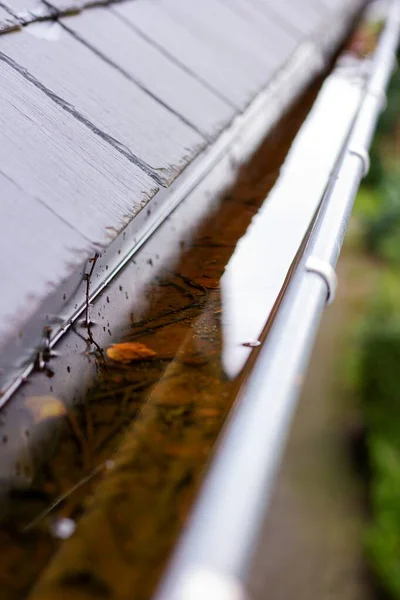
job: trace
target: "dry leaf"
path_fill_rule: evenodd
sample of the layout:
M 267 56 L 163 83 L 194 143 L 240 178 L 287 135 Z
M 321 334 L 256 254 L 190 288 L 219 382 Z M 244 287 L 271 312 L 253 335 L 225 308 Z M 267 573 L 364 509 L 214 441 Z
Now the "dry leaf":
M 127 363 L 132 361 L 146 359 L 155 356 L 155 352 L 143 344 L 138 342 L 126 342 L 124 343 L 115 344 L 109 347 L 106 352 L 109 358 L 117 362 Z
M 24 405 L 31 413 L 36 423 L 38 423 L 50 418 L 64 417 L 67 412 L 64 403 L 60 400 L 53 396 L 49 395 L 47 396 L 35 396 L 29 397 L 25 400 Z

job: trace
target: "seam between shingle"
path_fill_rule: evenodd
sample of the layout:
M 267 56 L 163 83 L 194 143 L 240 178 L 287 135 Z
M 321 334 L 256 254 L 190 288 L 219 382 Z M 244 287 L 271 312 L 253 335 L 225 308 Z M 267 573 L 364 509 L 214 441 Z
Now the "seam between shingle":
M 12 12 L 12 10 L 6 5 L 2 2 L 0 2 L 0 7 L 4 9 L 11 17 L 17 18 L 16 14 Z
M 152 167 L 138 157 L 126 146 L 113 137 L 103 131 L 85 117 L 70 104 L 52 91 L 43 84 L 26 69 L 7 55 L 0 51 L 0 59 L 11 67 L 42 92 L 49 98 L 64 110 L 70 114 L 89 129 L 93 133 L 109 144 L 132 163 L 138 167 L 150 177 L 159 185 L 163 187 L 167 187 L 165 181 L 154 171 Z
M 197 81 L 210 92 L 236 111 L 241 109 L 239 107 L 205 80 L 177 59 L 162 46 L 147 36 L 139 29 L 134 26 L 128 19 L 124 19 L 122 15 L 112 9 L 112 5 L 125 3 L 130 0 L 97 0 L 89 1 L 81 7 L 77 6 L 72 6 L 64 11 L 58 10 L 49 0 L 42 0 L 43 4 L 54 12 L 39 18 L 34 18 L 29 22 L 24 21 L 20 13 L 13 13 L 8 7 L 4 7 L 10 15 L 18 19 L 18 23 L 11 28 L 4 31 L 0 31 L 0 36 L 22 26 L 31 24 L 37 21 L 44 21 L 57 19 L 70 16 L 72 14 L 78 14 L 84 10 L 99 7 L 107 8 L 112 10 L 114 15 L 134 31 L 143 39 L 159 51 L 173 63 Z M 1 1 L 0 6 L 3 6 Z
M 7 6 L 0 2 L 0 8 L 4 10 L 4 11 L 10 17 L 8 18 L 3 17 L 0 21 L 0 35 L 6 33 L 20 29 L 22 25 L 20 21 Z
M 113 8 L 112 4 L 120 3 L 119 1 L 110 3 L 107 7 L 117 17 L 140 37 L 162 53 L 167 58 L 178 67 L 200 83 L 204 87 L 226 104 L 235 110 L 235 111 L 240 110 L 240 107 L 234 103 L 195 72 L 188 67 L 167 50 L 160 44 L 148 36 L 140 29 L 136 27 L 132 21 L 123 17 L 118 11 Z M 126 0 L 122 0 L 122 4 Z
M 12 16 L 16 17 L 15 16 L 12 12 L 7 6 L 2 3 L 4 2 L 0 2 L 0 7 L 2 7 L 6 12 Z
M 1 6 L 11 15 L 15 18 L 18 23 L 20 27 L 30 23 L 35 22 L 52 19 L 56 13 L 53 7 L 52 7 L 45 2 L 38 4 L 36 9 L 32 10 L 27 9 L 20 11 L 16 11 L 14 10 L 3 2 L 0 2 Z M 49 12 L 41 13 L 41 12 L 42 8 Z
M 60 10 L 58 7 L 53 4 L 52 0 L 38 0 L 39 4 L 37 6 L 36 10 L 29 10 L 16 11 L 11 8 L 2 2 L 0 2 L 0 6 L 4 8 L 10 15 L 17 19 L 20 26 L 27 25 L 36 22 L 50 20 L 61 17 L 78 14 L 88 9 L 99 7 L 105 7 L 111 4 L 116 4 L 132 0 L 87 0 L 83 3 L 79 3 L 79 0 L 75 2 L 72 0 L 70 4 L 65 8 Z M 48 13 L 40 14 L 41 7 L 45 8 L 49 11 Z M 8 33 L 8 29 L 4 31 L 0 31 L 0 35 L 3 33 Z
M 41 2 L 38 5 L 37 10 L 40 10 L 41 7 L 45 8 L 50 12 L 43 14 L 38 13 L 33 10 L 17 11 L 12 10 L 9 6 L 5 5 L 4 2 L 0 2 L 0 6 L 4 8 L 7 12 L 17 20 L 20 27 L 23 26 L 40 21 L 52 20 L 58 17 L 67 16 L 73 14 L 77 14 L 85 10 L 100 6 L 104 7 L 108 5 L 128 1 L 126 0 L 88 0 L 83 4 L 73 3 L 62 11 L 55 6 L 54 6 L 51 0 L 37 0 Z M 13 30 L 11 28 L 0 31 L 0 35 Z
M 60 22 L 60 24 L 65 30 L 102 60 L 116 70 L 132 83 L 138 87 L 159 104 L 176 117 L 184 124 L 189 127 L 199 135 L 206 141 L 210 141 L 210 137 L 197 128 L 196 126 L 147 88 L 128 72 L 99 50 L 73 30 L 68 27 L 64 22 Z

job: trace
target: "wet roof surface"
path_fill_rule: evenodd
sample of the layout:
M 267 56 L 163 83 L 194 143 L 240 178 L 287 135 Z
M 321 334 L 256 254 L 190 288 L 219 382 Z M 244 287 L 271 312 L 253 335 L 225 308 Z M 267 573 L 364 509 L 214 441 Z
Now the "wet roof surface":
M 89 257 L 109 244 L 161 188 L 169 187 L 189 163 L 223 131 L 274 78 L 305 39 L 312 38 L 322 46 L 326 24 L 347 19 L 361 1 L 337 0 L 203 0 L 197 3 L 180 0 L 131 0 L 120 2 L 65 0 L 0 0 L 0 183 L 5 199 L 0 206 L 0 220 L 4 230 L 0 239 L 2 294 L 0 300 L 0 351 L 18 335 L 50 294 Z

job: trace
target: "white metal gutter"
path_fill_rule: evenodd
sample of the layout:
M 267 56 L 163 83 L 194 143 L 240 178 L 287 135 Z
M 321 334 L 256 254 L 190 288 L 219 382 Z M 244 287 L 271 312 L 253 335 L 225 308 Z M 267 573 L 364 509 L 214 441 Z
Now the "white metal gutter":
M 386 12 L 385 27 L 365 80 L 355 69 L 352 85 L 359 89 L 362 99 L 343 146 L 342 152 L 317 212 L 309 239 L 253 370 L 240 393 L 239 400 L 226 426 L 218 449 L 192 516 L 154 600 L 242 600 L 247 597 L 246 583 L 249 567 L 270 499 L 274 478 L 323 309 L 333 297 L 335 284 L 334 268 L 337 261 L 355 196 L 362 178 L 368 167 L 368 149 L 382 105 L 382 101 L 394 63 L 400 28 L 400 3 L 394 0 Z M 330 102 L 336 102 L 337 86 L 332 84 Z M 279 253 L 281 247 L 275 236 L 275 253 Z M 326 103 L 326 118 L 330 118 L 329 103 Z

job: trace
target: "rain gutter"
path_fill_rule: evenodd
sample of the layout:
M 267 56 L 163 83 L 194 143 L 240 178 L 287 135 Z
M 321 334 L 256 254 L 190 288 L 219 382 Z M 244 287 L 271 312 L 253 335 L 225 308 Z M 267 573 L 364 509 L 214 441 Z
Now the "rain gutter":
M 277 469 L 323 310 L 334 298 L 336 283 L 335 269 L 355 197 L 362 178 L 368 170 L 369 162 L 367 153 L 385 97 L 385 91 L 394 66 L 400 28 L 400 3 L 396 0 L 388 5 L 384 29 L 365 78 L 356 76 L 353 83 L 362 90 L 362 99 L 325 193 L 317 211 L 302 252 L 254 367 L 239 395 L 237 403 L 228 420 L 196 505 L 154 600 L 196 600 L 204 597 L 210 600 L 243 600 L 248 597 L 246 585 L 252 559 L 266 515 Z

